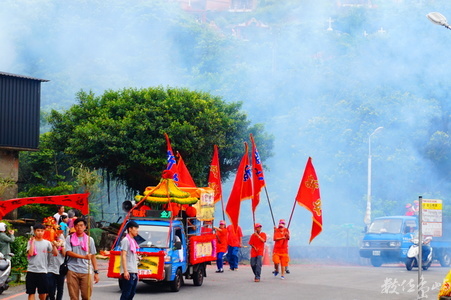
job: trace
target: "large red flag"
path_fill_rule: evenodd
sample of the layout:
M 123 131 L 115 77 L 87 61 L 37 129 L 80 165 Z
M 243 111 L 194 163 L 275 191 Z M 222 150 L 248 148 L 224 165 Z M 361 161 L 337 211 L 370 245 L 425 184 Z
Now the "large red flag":
M 214 203 L 216 203 L 221 200 L 222 196 L 221 174 L 220 173 L 219 158 L 218 149 L 217 145 L 214 145 L 214 150 L 208 179 L 208 186 L 214 190 Z
M 241 201 L 252 198 L 252 182 L 251 178 L 252 174 L 251 169 L 249 164 L 248 151 L 248 146 L 245 142 L 245 152 L 238 168 L 234 184 L 226 207 L 226 212 L 232 224 L 236 231 L 238 225 L 240 210 Z
M 174 174 L 173 177 L 174 181 L 178 184 L 179 180 L 179 177 L 177 165 L 176 161 L 171 145 L 168 135 L 165 133 L 164 133 L 166 141 L 167 141 L 167 166 L 166 170 L 170 170 Z
M 317 176 L 311 160 L 310 156 L 306 165 L 304 173 L 296 198 L 297 203 L 302 206 L 308 210 L 312 213 L 312 226 L 311 235 L 309 243 L 322 231 L 322 206 L 318 181 Z
M 260 201 L 260 193 L 265 184 L 263 169 L 259 154 L 252 134 L 250 134 L 250 138 L 252 143 L 252 153 L 253 187 L 252 210 L 254 214 L 257 206 Z
M 178 159 L 177 166 L 179 178 L 178 186 L 183 187 L 196 187 L 196 185 L 188 169 L 185 164 L 183 159 L 180 153 L 177 150 L 177 155 Z

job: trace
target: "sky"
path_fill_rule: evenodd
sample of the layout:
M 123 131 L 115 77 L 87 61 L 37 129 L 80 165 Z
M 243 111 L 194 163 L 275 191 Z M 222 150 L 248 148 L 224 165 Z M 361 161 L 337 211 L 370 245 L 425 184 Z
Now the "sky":
M 430 155 L 443 156 L 446 163 L 446 152 L 436 152 L 448 144 L 449 78 L 450 63 L 446 55 L 450 46 L 451 32 L 433 24 L 425 16 L 435 10 L 451 17 L 451 6 L 445 1 L 371 1 L 374 5 L 361 8 L 340 6 L 334 1 L 305 1 L 289 9 L 283 4 L 296 2 L 265 1 L 273 5 L 253 16 L 261 24 L 244 27 L 238 25 L 251 20 L 251 16 L 208 12 L 205 32 L 193 34 L 189 31 L 201 22 L 196 16 L 182 12 L 174 1 L 169 8 L 166 1 L 97 1 L 3 0 L 0 10 L 0 71 L 51 80 L 42 84 L 42 110 L 64 109 L 75 103 L 78 90 L 91 90 L 99 95 L 108 89 L 120 89 L 125 87 L 174 86 L 205 90 L 221 97 L 226 101 L 242 101 L 251 123 L 264 123 L 266 131 L 275 137 L 274 156 L 264 161 L 267 189 L 261 197 L 261 204 L 257 211 L 260 222 L 271 228 L 272 218 L 266 193 L 269 197 L 275 221 L 289 219 L 294 206 L 292 230 L 296 241 L 301 244 L 308 243 L 312 216 L 302 207 L 293 205 L 307 159 L 312 157 L 319 181 L 323 203 L 324 232 L 313 242 L 327 245 L 339 238 L 342 245 L 349 230 L 357 237 L 350 242 L 356 244 L 362 229 L 367 197 L 367 170 L 369 135 L 378 127 L 385 127 L 372 137 L 372 189 L 374 215 L 403 214 L 405 202 L 411 202 L 420 196 L 446 199 L 451 189 L 446 171 L 430 160 Z M 250 233 L 250 201 L 243 202 L 241 222 L 245 232 Z M 225 182 L 223 198 L 227 200 L 232 182 Z M 217 219 L 223 218 L 217 207 Z

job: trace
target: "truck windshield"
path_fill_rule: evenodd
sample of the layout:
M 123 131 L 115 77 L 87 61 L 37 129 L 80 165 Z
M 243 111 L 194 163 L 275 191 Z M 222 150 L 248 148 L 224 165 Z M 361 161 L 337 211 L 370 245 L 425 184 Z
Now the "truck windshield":
M 369 228 L 368 233 L 401 233 L 402 221 L 401 219 L 379 219 L 381 220 L 376 220 L 371 224 Z
M 165 248 L 169 247 L 169 227 L 162 226 L 146 225 L 139 225 L 139 231 L 138 235 L 136 239 L 140 248 L 150 247 Z

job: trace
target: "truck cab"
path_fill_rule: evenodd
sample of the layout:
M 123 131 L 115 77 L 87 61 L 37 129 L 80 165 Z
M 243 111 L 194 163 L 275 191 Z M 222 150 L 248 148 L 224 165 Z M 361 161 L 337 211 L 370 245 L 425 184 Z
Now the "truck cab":
M 412 216 L 392 216 L 388 217 L 383 217 L 375 219 L 370 225 L 362 241 L 362 244 L 360 250 L 360 257 L 369 258 L 373 266 L 380 267 L 383 263 L 398 262 L 405 259 L 408 249 L 412 243 L 411 240 L 413 232 L 418 229 L 417 222 L 417 218 Z
M 392 263 L 405 262 L 408 249 L 412 244 L 411 240 L 418 232 L 418 216 L 388 216 L 384 217 L 376 218 L 369 226 L 363 238 L 359 252 L 361 257 L 365 258 L 369 258 L 372 265 L 378 267 L 385 263 Z M 441 237 L 433 237 L 431 244 L 433 251 L 434 259 L 438 260 L 443 267 L 448 267 L 451 263 L 451 240 L 446 236 Z

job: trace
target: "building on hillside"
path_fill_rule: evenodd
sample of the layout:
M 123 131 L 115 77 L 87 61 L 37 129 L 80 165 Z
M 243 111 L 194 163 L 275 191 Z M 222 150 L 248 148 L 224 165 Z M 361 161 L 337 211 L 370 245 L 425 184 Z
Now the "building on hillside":
M 256 0 L 177 0 L 181 5 L 182 9 L 188 11 L 199 11 L 197 12 L 206 11 L 217 11 L 244 12 L 248 12 L 254 10 L 256 6 L 257 2 Z
M 34 151 L 38 150 L 39 142 L 41 82 L 48 82 L 48 80 L 2 72 L 0 72 L 0 200 L 15 198 L 17 197 L 17 186 L 19 162 L 19 151 Z

